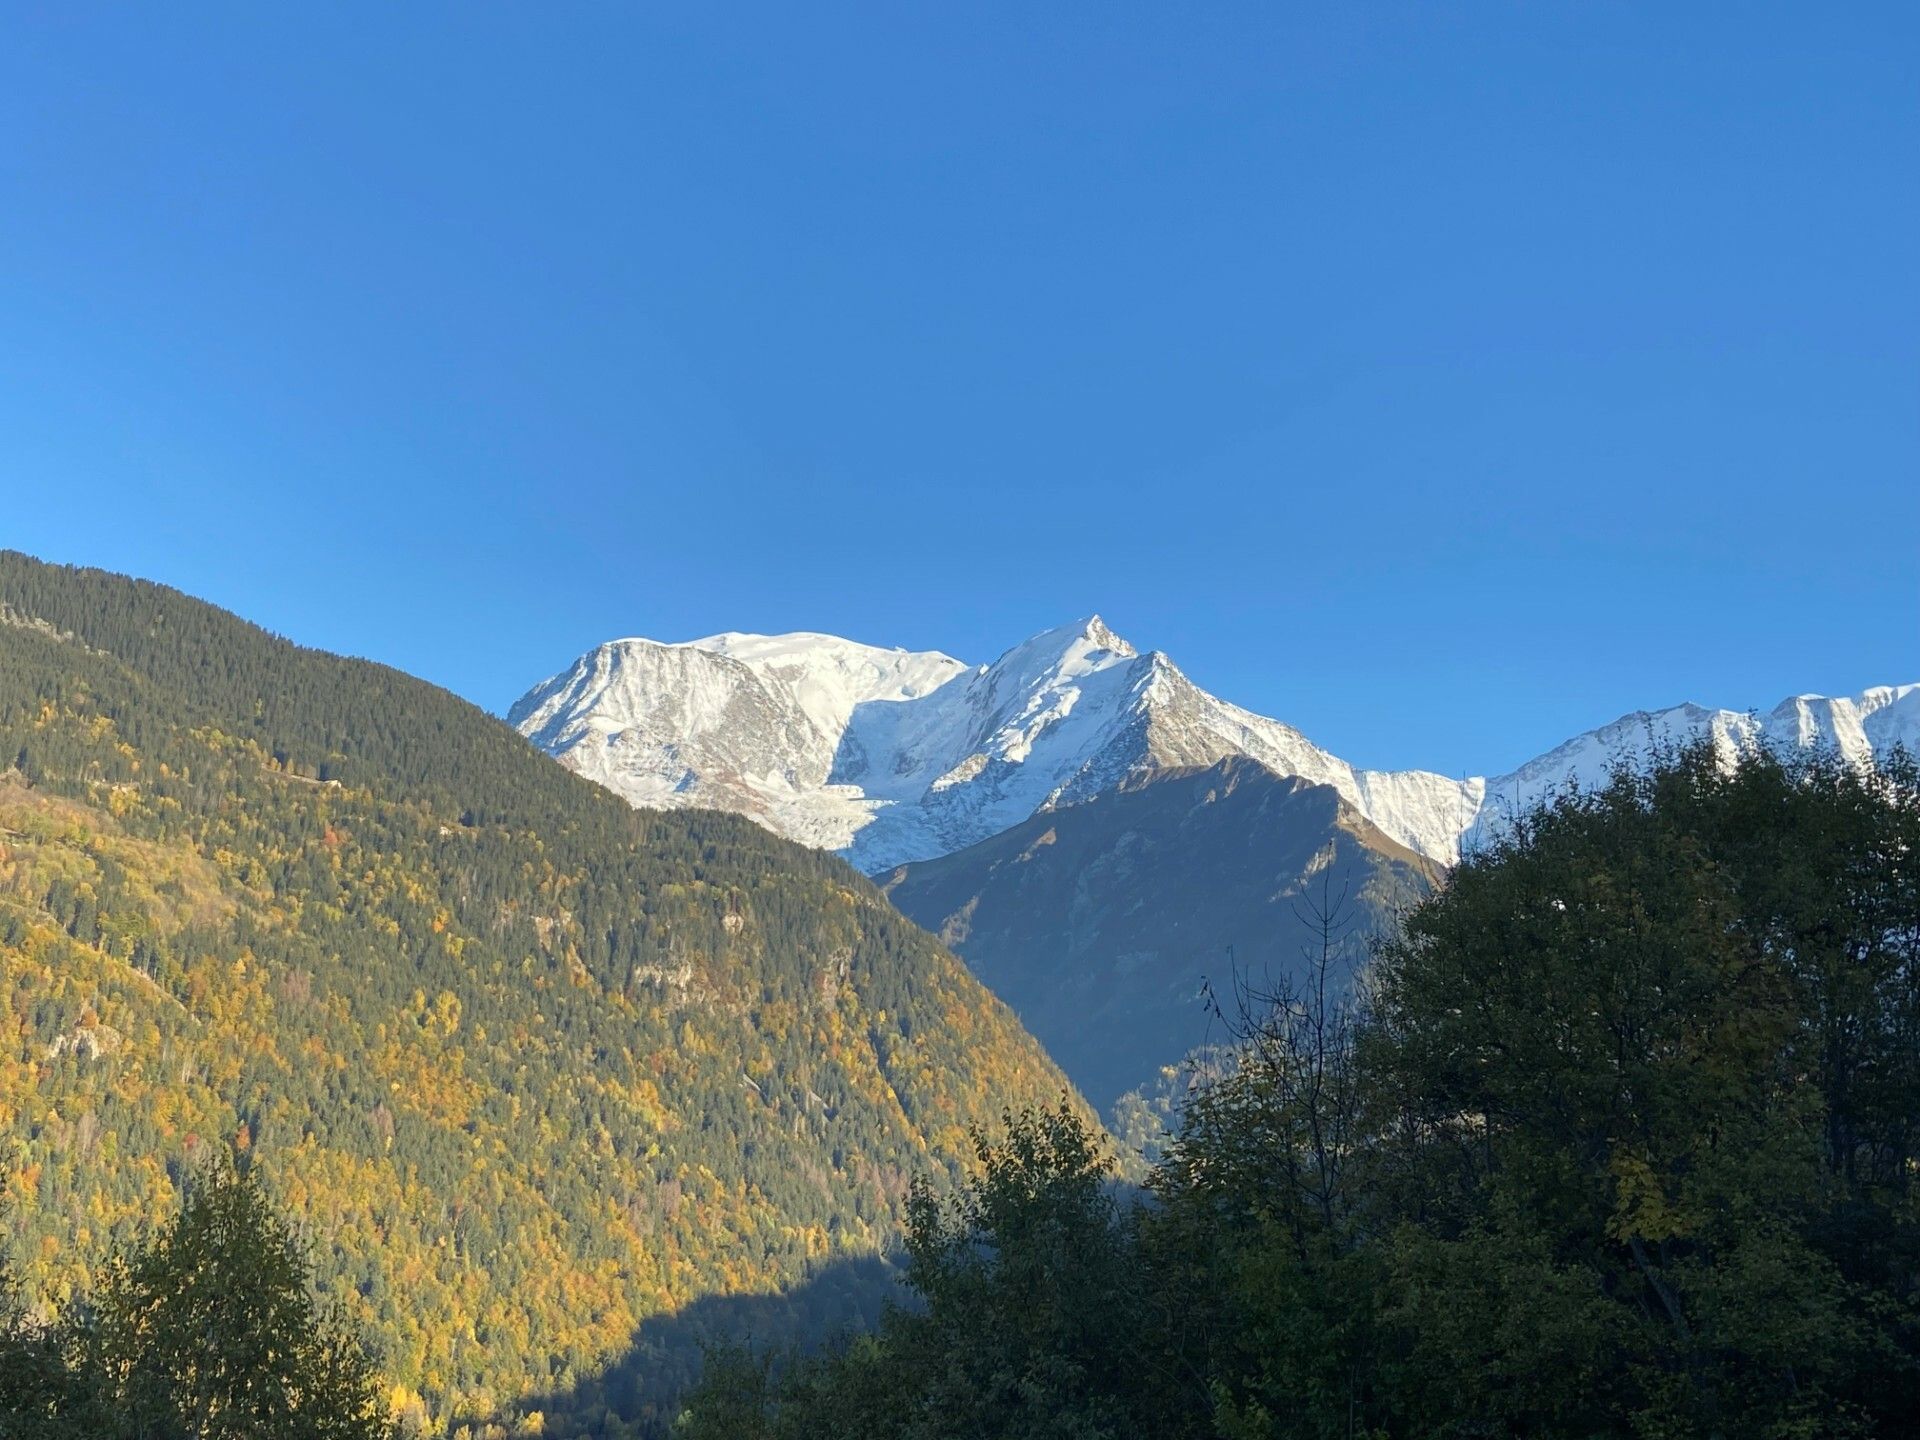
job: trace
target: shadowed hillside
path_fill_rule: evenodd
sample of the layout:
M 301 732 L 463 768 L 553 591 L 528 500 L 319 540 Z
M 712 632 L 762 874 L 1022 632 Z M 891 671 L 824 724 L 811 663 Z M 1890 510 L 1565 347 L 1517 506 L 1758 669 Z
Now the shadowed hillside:
M 677 1311 L 649 1317 L 638 1327 L 628 1348 L 602 1372 L 560 1391 L 526 1400 L 523 1409 L 541 1414 L 544 1433 L 565 1440 L 577 1436 L 603 1440 L 665 1440 L 681 1402 L 700 1375 L 705 1355 L 717 1349 L 740 1346 L 771 1356 L 806 1353 L 875 1329 L 890 1304 L 911 1303 L 894 1259 L 866 1256 L 829 1263 L 777 1293 L 703 1296 Z
M 1339 940 L 1363 958 L 1366 939 L 1430 889 L 1436 867 L 1387 838 L 1325 786 L 1278 776 L 1251 760 L 1231 759 L 1207 768 L 1167 771 L 1074 806 L 1036 816 L 998 836 L 944 858 L 901 867 L 882 881 L 897 908 L 955 948 L 984 982 L 1010 1004 L 1091 1100 L 1105 1108 L 1135 1088 L 1152 1088 L 1159 1073 L 1210 1038 L 1206 986 L 1227 991 L 1236 970 L 1257 978 L 1295 974 L 1305 953 L 1320 945 L 1308 902 L 1342 898 Z

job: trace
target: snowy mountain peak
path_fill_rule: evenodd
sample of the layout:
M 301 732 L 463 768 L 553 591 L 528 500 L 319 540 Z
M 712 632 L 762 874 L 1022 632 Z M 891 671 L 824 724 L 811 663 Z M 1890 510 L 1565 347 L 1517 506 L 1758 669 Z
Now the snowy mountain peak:
M 1049 680 L 1088 674 L 1137 658 L 1137 652 L 1129 643 L 1112 632 L 1097 615 L 1039 633 L 1004 653 L 986 669 L 990 672 L 1044 683 Z
M 1081 637 L 1097 647 L 1110 650 L 1129 659 L 1137 653 L 1130 644 L 1110 629 L 1099 615 L 1095 614 L 1080 622 Z
M 562 762 L 645 807 L 703 806 L 744 812 L 792 839 L 841 852 L 870 873 L 965 848 L 1043 811 L 1091 798 L 1147 773 L 1243 756 L 1273 771 L 1330 786 L 1393 840 L 1446 865 L 1512 816 L 1568 784 L 1595 784 L 1615 762 L 1706 739 L 1730 759 L 1759 745 L 1828 746 L 1855 763 L 1870 764 L 1899 744 L 1920 751 L 1920 685 L 1880 687 L 1850 698 L 1794 696 L 1764 716 L 1688 704 L 1628 715 L 1557 747 L 1505 777 L 1459 780 L 1423 771 L 1362 771 L 1321 749 L 1293 728 L 1222 701 L 1195 686 L 1163 653 L 1137 651 L 1095 615 L 1035 635 L 985 666 L 971 667 L 944 653 L 885 649 L 818 633 L 763 635 L 730 632 L 672 645 L 633 637 L 598 647 L 515 703 L 508 720 Z
M 1143 773 L 1246 755 L 1277 771 L 1334 785 L 1391 835 L 1416 849 L 1447 848 L 1464 827 L 1458 786 L 1437 776 L 1392 777 L 1356 771 L 1285 726 L 1223 703 L 1193 685 L 1164 654 L 1139 652 L 1095 615 L 1035 636 L 975 670 L 944 654 L 880 649 L 830 636 L 722 634 L 676 645 L 629 638 L 600 647 L 522 697 L 508 717 L 530 739 L 575 769 L 647 807 L 708 806 L 741 811 L 798 840 L 838 850 L 871 872 L 949 852 L 991 836 L 1039 811 L 1080 801 Z

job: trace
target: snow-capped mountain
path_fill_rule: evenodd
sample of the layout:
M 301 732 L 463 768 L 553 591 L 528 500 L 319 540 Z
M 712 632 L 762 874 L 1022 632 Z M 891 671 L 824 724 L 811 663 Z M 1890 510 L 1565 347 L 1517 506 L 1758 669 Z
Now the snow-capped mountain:
M 600 646 L 524 696 L 509 712 L 510 723 L 570 767 L 645 808 L 705 807 L 745 813 L 786 837 L 821 848 L 842 850 L 870 823 L 882 802 L 839 773 L 849 766 L 858 771 L 862 742 L 877 717 L 926 698 L 969 670 L 942 653 L 886 650 L 813 633 L 761 636 L 727 633 L 677 645 L 628 638 Z
M 1389 835 L 1423 854 L 1447 853 L 1478 809 L 1478 790 L 1438 775 L 1357 771 L 1287 726 L 1226 704 L 1196 687 L 1163 654 L 1137 652 L 1096 617 L 1032 637 L 987 666 L 970 668 L 939 652 L 887 651 L 821 635 L 751 636 L 726 634 L 676 645 L 629 638 L 601 646 L 515 703 L 508 719 L 544 750 L 641 806 L 709 806 L 747 813 L 793 839 L 840 851 L 870 873 L 951 852 L 998 833 L 1039 811 L 1089 798 L 1136 774 L 1247 755 L 1277 772 L 1331 785 Z
M 1280 774 L 1327 785 L 1389 838 L 1446 865 L 1509 815 L 1567 783 L 1593 783 L 1615 759 L 1706 736 L 1729 755 L 1763 742 L 1829 745 L 1856 762 L 1885 754 L 1897 743 L 1920 749 L 1920 685 L 1871 690 L 1847 700 L 1797 696 L 1763 717 L 1690 705 L 1631 715 L 1566 743 L 1507 776 L 1458 780 L 1427 772 L 1357 770 L 1290 727 L 1231 705 L 1196 687 L 1164 654 L 1138 652 L 1095 617 L 1034 636 L 987 666 L 969 667 L 946 654 L 882 649 L 823 635 L 720 635 L 677 645 L 630 638 L 603 645 L 528 693 L 510 710 L 509 721 L 563 763 L 645 807 L 703 806 L 744 812 L 792 839 L 838 851 L 870 873 L 956 851 L 1008 829 L 1036 813 L 1092 798 L 1135 776 L 1244 756 Z
M 1855 697 L 1831 698 L 1812 695 L 1791 696 L 1765 715 L 1685 704 L 1658 711 L 1634 713 L 1572 739 L 1506 775 L 1485 781 L 1480 811 L 1462 839 L 1463 849 L 1495 833 L 1502 823 L 1569 785 L 1589 787 L 1602 782 L 1613 765 L 1706 739 L 1726 762 L 1763 746 L 1779 750 L 1815 748 L 1829 749 L 1852 764 L 1872 766 L 1902 747 L 1920 759 L 1920 683 L 1870 689 Z

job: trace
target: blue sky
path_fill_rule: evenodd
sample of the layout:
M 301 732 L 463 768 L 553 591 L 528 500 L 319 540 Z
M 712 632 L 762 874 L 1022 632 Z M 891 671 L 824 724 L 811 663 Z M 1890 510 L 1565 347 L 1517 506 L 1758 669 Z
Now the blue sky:
M 167 580 L 306 642 L 394 662 L 495 708 L 604 637 L 812 628 L 984 660 L 1033 631 L 1093 610 L 1228 698 L 1288 720 L 1357 763 L 1495 771 L 1626 709 L 1687 699 L 1740 706 L 1920 677 L 1920 11 L 1910 5 L 1405 4 L 1401 5 L 627 6 L 22 7 L 0 52 L 0 544 Z

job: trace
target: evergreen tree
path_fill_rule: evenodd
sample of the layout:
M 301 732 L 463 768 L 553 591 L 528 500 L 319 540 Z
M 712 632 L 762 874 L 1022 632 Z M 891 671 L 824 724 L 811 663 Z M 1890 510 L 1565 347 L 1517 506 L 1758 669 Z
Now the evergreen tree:
M 310 1266 L 301 1248 L 253 1177 L 228 1167 L 210 1166 L 190 1189 L 179 1214 L 159 1236 L 110 1268 L 86 1342 L 116 1405 L 137 1435 L 190 1437 L 194 1440 L 374 1440 L 391 1432 L 374 1367 L 337 1312 L 320 1310 L 310 1288 Z
M 113 1436 L 117 1425 L 105 1402 L 100 1377 L 72 1352 L 71 1338 L 57 1327 L 35 1322 L 25 1311 L 7 1274 L 0 1268 L 0 1436 L 5 1440 L 68 1440 L 81 1436 Z
M 179 1213 L 160 1234 L 111 1265 L 101 1290 L 52 1325 L 34 1325 L 12 1306 L 0 1321 L 0 1435 L 15 1440 L 84 1435 L 131 1440 L 385 1440 L 394 1433 L 372 1361 L 335 1312 L 320 1309 L 313 1297 L 309 1264 L 296 1240 L 255 1180 L 228 1167 L 209 1167 L 196 1179 Z

